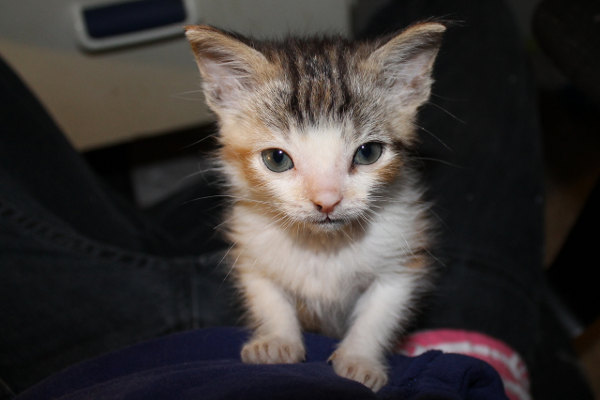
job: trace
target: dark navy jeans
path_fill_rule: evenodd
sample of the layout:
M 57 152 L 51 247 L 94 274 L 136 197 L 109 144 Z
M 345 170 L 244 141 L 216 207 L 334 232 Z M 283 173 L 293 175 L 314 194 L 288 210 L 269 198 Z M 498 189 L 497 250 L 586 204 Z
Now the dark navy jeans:
M 0 68 L 0 383 L 8 397 L 71 363 L 162 334 L 198 327 L 236 324 L 239 318 L 225 270 L 219 263 L 227 246 L 212 232 L 219 205 L 213 196 L 220 189 L 211 183 L 187 188 L 170 203 L 166 202 L 162 220 L 183 221 L 180 226 L 165 227 L 106 188 L 72 148 L 47 113 L 7 65 L 1 63 Z M 421 110 L 419 157 L 440 228 L 439 243 L 434 252 L 440 263 L 439 284 L 428 300 L 415 328 L 456 328 L 480 331 L 504 341 L 524 356 L 532 374 L 534 387 L 553 388 L 550 393 L 560 393 L 548 371 L 559 371 L 564 389 L 583 386 L 575 367 L 554 354 L 571 354 L 559 329 L 546 330 L 542 265 L 543 237 L 543 213 L 542 158 L 534 92 L 525 55 L 508 10 L 499 1 L 391 1 L 358 36 L 382 34 L 422 19 L 437 15 L 452 20 L 435 68 L 435 82 L 431 102 Z M 181 206 L 185 199 L 203 199 Z

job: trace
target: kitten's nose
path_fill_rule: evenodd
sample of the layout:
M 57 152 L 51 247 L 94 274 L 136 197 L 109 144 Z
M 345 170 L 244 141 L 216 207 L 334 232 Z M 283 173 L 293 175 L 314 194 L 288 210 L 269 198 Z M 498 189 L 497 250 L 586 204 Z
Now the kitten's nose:
M 313 197 L 312 202 L 316 205 L 317 210 L 325 214 L 328 214 L 334 211 L 335 207 L 341 202 L 342 198 L 341 193 L 330 191 L 322 192 Z

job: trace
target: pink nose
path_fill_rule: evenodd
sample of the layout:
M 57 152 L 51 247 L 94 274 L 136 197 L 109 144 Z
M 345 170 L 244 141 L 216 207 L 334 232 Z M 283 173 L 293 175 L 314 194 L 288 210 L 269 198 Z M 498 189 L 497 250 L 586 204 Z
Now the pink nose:
M 337 192 L 328 192 L 322 192 L 313 197 L 312 202 L 316 205 L 317 210 L 325 214 L 329 214 L 334 211 L 335 207 L 341 202 L 342 198 L 341 194 Z

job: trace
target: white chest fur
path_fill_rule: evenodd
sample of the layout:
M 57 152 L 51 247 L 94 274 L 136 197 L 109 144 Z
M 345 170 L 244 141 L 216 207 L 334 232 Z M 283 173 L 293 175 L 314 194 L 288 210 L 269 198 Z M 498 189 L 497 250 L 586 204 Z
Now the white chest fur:
M 259 275 L 270 280 L 284 291 L 294 301 L 299 301 L 319 317 L 323 331 L 340 335 L 347 325 L 347 320 L 360 295 L 375 281 L 412 272 L 407 264 L 414 250 L 422 246 L 418 233 L 423 230 L 420 226 L 423 209 L 418 205 L 416 192 L 415 197 L 387 204 L 367 223 L 363 223 L 358 231 L 338 235 L 316 234 L 303 231 L 292 226 L 285 228 L 268 217 L 242 205 L 235 206 L 231 219 L 236 230 L 231 232 L 231 238 L 235 244 L 233 255 L 233 268 Z

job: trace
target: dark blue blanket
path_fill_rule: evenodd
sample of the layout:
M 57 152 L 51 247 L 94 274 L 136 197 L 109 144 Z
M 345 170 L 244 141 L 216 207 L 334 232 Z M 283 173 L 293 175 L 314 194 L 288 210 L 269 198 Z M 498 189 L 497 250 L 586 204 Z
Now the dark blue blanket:
M 176 334 L 140 344 L 81 363 L 52 376 L 20 395 L 17 400 L 67 399 L 71 400 L 88 399 L 171 399 L 175 400 L 222 399 L 354 399 L 506 399 L 500 377 L 488 364 L 470 357 L 431 351 L 414 358 L 397 355 L 390 357 L 390 379 L 388 385 L 375 394 L 361 384 L 337 376 L 326 361 L 336 345 L 334 340 L 314 334 L 305 334 L 307 359 L 305 363 L 289 365 L 247 365 L 240 362 L 239 351 L 248 335 L 247 331 L 235 328 L 213 328 Z

